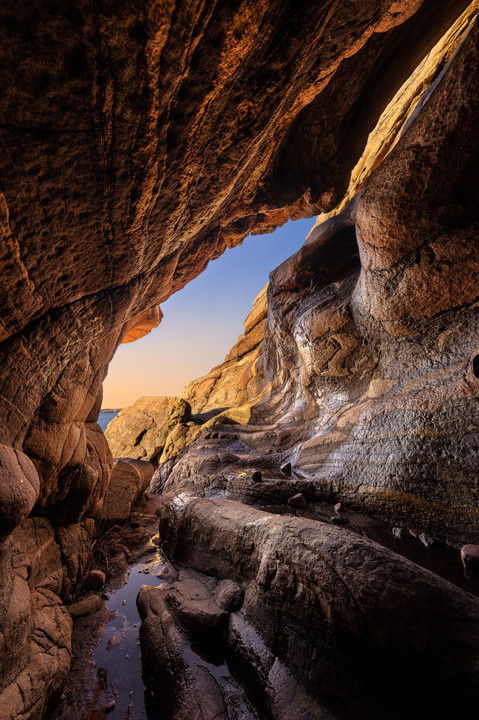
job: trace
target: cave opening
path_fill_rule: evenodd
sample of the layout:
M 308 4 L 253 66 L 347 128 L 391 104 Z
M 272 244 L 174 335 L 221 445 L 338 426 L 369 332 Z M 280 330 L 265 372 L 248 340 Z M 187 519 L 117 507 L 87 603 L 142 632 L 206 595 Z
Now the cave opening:
M 108 375 L 104 383 L 104 393 L 99 422 L 104 430 L 119 409 L 132 404 L 140 396 L 176 396 L 187 383 L 204 375 L 221 362 L 244 330 L 244 322 L 256 298 L 268 282 L 269 273 L 302 246 L 315 222 L 315 218 L 291 221 L 269 234 L 258 236 L 248 236 L 241 245 L 226 250 L 220 258 L 211 262 L 204 272 L 161 305 L 164 317 L 160 325 L 143 338 L 120 346 L 110 365 Z

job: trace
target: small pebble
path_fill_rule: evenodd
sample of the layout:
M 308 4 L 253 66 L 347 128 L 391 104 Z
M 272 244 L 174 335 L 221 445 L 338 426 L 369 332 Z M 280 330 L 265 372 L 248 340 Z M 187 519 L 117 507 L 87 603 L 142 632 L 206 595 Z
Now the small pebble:
M 334 505 L 334 511 L 338 514 L 342 512 L 343 512 L 343 504 L 340 502 L 339 502 Z
M 260 471 L 254 471 L 252 474 L 252 480 L 256 482 L 261 482 L 262 480 L 262 472 Z
M 419 539 L 423 545 L 427 548 L 431 546 L 434 542 L 432 538 L 429 536 L 423 533 L 419 534 Z
M 126 600 L 123 600 L 122 603 L 123 606 L 127 605 L 126 604 Z
M 129 654 L 125 655 L 125 659 L 129 659 L 129 655 L 127 655 Z
M 106 704 L 103 709 L 104 709 L 105 712 L 109 712 L 113 710 L 114 709 L 116 705 L 116 701 L 114 700 L 112 700 Z
M 297 494 L 291 497 L 287 500 L 287 503 L 292 507 L 303 509 L 307 507 L 307 502 L 303 494 L 301 493 L 297 493 Z
M 395 538 L 400 539 L 402 538 L 403 532 L 402 528 L 398 527 L 394 527 L 393 529 L 392 527 L 392 533 Z

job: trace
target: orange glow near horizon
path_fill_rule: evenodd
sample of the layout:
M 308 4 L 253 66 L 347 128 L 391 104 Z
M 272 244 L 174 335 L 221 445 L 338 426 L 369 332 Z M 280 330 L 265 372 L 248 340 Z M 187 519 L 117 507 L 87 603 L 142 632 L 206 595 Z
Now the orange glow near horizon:
M 254 299 L 268 280 L 270 271 L 301 247 L 314 222 L 313 218 L 288 223 L 269 235 L 249 237 L 239 246 L 227 251 L 218 259 L 210 263 L 203 273 L 162 305 L 164 316 L 162 323 L 148 335 L 135 342 L 120 346 L 111 364 L 104 385 L 103 408 L 121 408 L 130 405 L 140 396 L 175 396 L 189 382 L 200 377 L 222 362 L 244 328 L 244 321 L 250 310 Z

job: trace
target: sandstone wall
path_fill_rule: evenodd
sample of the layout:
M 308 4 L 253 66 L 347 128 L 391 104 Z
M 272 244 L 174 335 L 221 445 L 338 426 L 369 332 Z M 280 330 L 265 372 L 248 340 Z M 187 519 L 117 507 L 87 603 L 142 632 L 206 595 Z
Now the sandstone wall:
M 211 2 L 204 5 L 185 0 L 67 4 L 22 0 L 2 10 L 0 29 L 0 166 L 1 288 L 0 331 L 0 554 L 3 569 L 0 613 L 8 616 L 22 572 L 13 563 L 12 540 L 26 545 L 31 523 L 44 522 L 74 580 L 81 569 L 80 527 L 91 537 L 93 521 L 100 515 L 113 460 L 96 421 L 101 403 L 101 384 L 118 343 L 141 335 L 160 321 L 157 305 L 203 270 L 208 262 L 249 234 L 269 230 L 288 219 L 330 210 L 343 195 L 367 137 L 388 100 L 467 4 L 461 0 L 376 0 L 372 2 Z M 340 302 L 357 318 L 367 315 L 395 339 L 404 330 L 408 339 L 442 318 L 429 317 L 437 299 L 431 285 L 419 294 L 409 276 L 421 277 L 433 253 L 431 278 L 436 278 L 439 262 L 445 289 L 437 308 L 465 328 L 460 348 L 449 353 L 462 368 L 471 344 L 475 255 L 468 255 L 474 218 L 474 165 L 465 163 L 465 146 L 473 164 L 477 144 L 473 131 L 475 55 L 464 51 L 456 64 L 460 84 L 444 84 L 456 104 L 438 101 L 430 148 L 406 159 L 396 182 L 389 165 L 382 178 L 389 197 L 373 184 L 365 191 L 358 212 L 362 271 L 361 290 L 349 304 L 348 277 L 343 278 Z M 64 627 L 52 647 L 67 650 L 37 671 L 37 650 L 30 640 L 38 622 L 47 633 L 50 621 L 37 603 L 22 599 L 22 634 L 17 638 L 15 676 L 3 673 L 0 688 L 9 700 L 7 717 L 40 718 L 57 693 L 67 666 L 68 628 Z M 461 266 L 449 251 L 454 236 L 472 279 L 461 289 L 456 278 Z M 457 398 L 464 395 L 462 418 L 469 413 L 474 395 L 459 368 Z M 296 377 L 274 403 L 278 418 L 292 391 L 299 400 Z M 66 589 L 56 579 L 49 583 L 49 608 Z M 424 194 L 425 229 L 410 200 Z M 13 642 L 9 634 L 0 661 L 9 668 Z M 383 242 L 376 218 L 382 218 L 390 238 Z M 466 221 L 460 221 L 450 201 L 457 198 Z M 395 310 L 390 294 L 397 281 L 400 302 Z M 30 599 L 44 582 L 33 574 Z M 437 163 L 438 171 L 430 187 L 427 174 Z M 29 696 L 18 685 L 26 671 Z M 469 476 L 464 483 L 467 504 L 471 492 Z M 299 406 L 298 425 L 309 418 Z M 465 455 L 473 458 L 474 448 L 465 443 Z M 432 365 L 429 357 L 418 361 L 421 368 Z M 304 405 L 314 414 L 315 398 Z M 63 545 L 59 535 L 77 538 Z M 436 145 L 444 151 L 433 158 Z

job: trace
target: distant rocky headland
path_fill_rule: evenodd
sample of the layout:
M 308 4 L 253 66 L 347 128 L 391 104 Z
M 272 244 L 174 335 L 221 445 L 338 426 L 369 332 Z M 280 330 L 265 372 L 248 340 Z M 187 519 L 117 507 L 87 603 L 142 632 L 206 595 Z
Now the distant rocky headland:
M 78 720 L 87 716 L 120 718 L 120 704 L 103 665 L 94 669 L 85 646 L 110 619 L 106 606 L 139 557 L 151 559 L 136 574 L 141 656 L 148 720 L 365 720 L 474 717 L 479 703 L 479 215 L 479 3 L 456 0 L 195 3 L 190 0 L 56 4 L 37 1 L 11 4 L 0 16 L 1 249 L 0 388 L 0 720 Z M 245 321 L 244 331 L 224 361 L 172 398 L 143 397 L 120 411 L 104 435 L 98 423 L 103 401 L 102 384 L 118 345 L 144 336 L 163 319 L 159 305 L 202 272 L 208 263 L 249 235 L 270 232 L 290 219 L 316 216 L 319 220 L 300 250 L 275 268 Z M 133 629 L 125 614 L 113 644 Z M 138 703 L 125 711 L 129 720 L 144 711 Z M 161 553 L 162 568 L 152 578 L 153 560 Z

